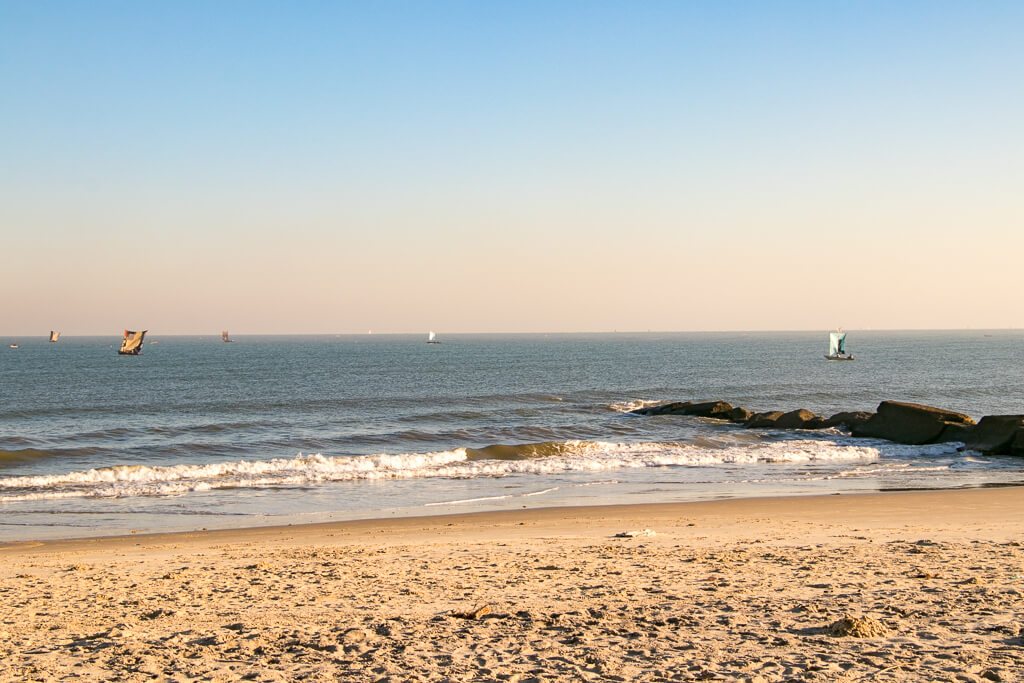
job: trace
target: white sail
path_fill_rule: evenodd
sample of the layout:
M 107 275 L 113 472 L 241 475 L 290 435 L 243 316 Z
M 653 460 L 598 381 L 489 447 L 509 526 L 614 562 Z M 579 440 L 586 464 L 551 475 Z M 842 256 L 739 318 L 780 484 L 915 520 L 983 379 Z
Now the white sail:
M 841 338 L 845 338 L 845 334 L 837 331 L 838 332 L 831 332 L 829 336 L 829 342 L 827 355 L 834 356 L 839 353 Z
M 435 341 L 436 339 L 436 335 L 434 331 L 430 331 L 428 335 L 428 341 Z
M 61 333 L 58 331 L 52 331 L 51 329 L 49 340 L 51 342 L 57 342 L 59 339 Z

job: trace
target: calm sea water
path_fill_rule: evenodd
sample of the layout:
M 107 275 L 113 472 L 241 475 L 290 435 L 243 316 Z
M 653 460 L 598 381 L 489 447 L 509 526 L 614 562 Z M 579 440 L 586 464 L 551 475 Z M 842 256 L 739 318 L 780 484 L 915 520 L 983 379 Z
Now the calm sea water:
M 825 362 L 825 333 L 524 335 L 452 335 L 427 345 L 424 336 L 345 336 L 241 337 L 230 345 L 215 337 L 150 337 L 140 357 L 117 356 L 118 338 L 11 338 L 0 349 L 0 540 L 258 525 L 540 506 L 696 500 L 727 497 L 975 486 L 1024 482 L 1024 459 L 957 452 L 956 445 L 907 446 L 853 438 L 840 432 L 772 432 L 682 416 L 640 417 L 628 410 L 660 401 L 721 399 L 755 410 L 805 408 L 826 416 L 841 410 L 873 410 L 883 398 L 924 403 L 972 415 L 1024 413 L 1024 333 L 1019 331 L 963 332 L 852 332 L 847 340 L 856 362 Z

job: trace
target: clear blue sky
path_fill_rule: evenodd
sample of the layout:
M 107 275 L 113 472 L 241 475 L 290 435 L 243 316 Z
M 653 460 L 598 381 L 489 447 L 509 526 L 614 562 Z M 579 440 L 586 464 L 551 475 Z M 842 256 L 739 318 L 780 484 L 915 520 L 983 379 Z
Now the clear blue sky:
M 525 331 L 993 327 L 1024 326 L 1020 255 L 1024 250 L 1024 2 L 767 2 L 194 2 L 158 3 L 0 2 L 0 334 L 101 334 L 134 326 L 169 333 L 248 332 Z

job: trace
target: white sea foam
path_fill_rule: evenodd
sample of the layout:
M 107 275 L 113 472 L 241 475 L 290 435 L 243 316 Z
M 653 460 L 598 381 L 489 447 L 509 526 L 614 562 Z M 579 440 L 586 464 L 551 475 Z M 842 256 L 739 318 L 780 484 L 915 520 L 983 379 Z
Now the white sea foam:
M 956 454 L 963 444 L 959 442 L 948 442 L 925 445 L 902 445 L 880 440 L 869 440 L 868 442 L 871 447 L 875 448 L 882 454 L 886 456 L 905 457 L 930 457 Z
M 518 498 L 532 497 L 542 495 L 556 491 L 561 488 L 556 486 L 540 490 L 523 493 L 519 493 L 490 496 L 444 501 L 425 503 L 424 507 L 464 504 Z
M 898 474 L 905 474 L 910 470 L 914 473 L 947 471 L 951 468 L 948 465 L 913 466 L 906 463 L 893 463 L 882 467 L 866 468 L 840 471 L 834 474 L 820 476 L 822 480 L 845 478 L 870 477 L 886 476 Z
M 655 400 L 649 400 L 638 399 L 622 403 L 614 403 L 607 406 L 612 410 L 622 413 L 627 413 L 652 405 L 663 403 L 663 401 Z
M 764 441 L 721 447 L 682 443 L 640 443 L 632 444 L 580 441 L 566 441 L 554 456 L 518 459 L 470 459 L 463 448 L 440 452 L 391 455 L 384 454 L 350 457 L 330 457 L 319 454 L 263 461 L 241 461 L 191 465 L 157 466 L 135 465 L 103 468 L 53 475 L 0 478 L 0 503 L 51 498 L 155 496 L 175 495 L 215 489 L 313 485 L 324 482 L 391 479 L 500 477 L 510 475 L 545 475 L 576 472 L 593 472 L 671 466 L 711 466 L 724 464 L 793 463 L 824 461 L 873 461 L 879 457 L 878 447 L 809 440 Z

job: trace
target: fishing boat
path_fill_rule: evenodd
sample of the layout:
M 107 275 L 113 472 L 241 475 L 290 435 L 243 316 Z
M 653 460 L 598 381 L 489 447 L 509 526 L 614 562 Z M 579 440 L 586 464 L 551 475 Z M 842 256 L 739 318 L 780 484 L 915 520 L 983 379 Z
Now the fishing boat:
M 846 333 L 840 328 L 835 331 L 829 333 L 829 343 L 828 350 L 825 356 L 826 360 L 835 360 L 839 361 L 854 360 L 854 356 L 846 351 Z
M 58 331 L 54 331 L 50 330 L 49 342 L 54 343 L 58 341 L 61 333 Z
M 137 331 L 124 330 L 122 345 L 118 351 L 119 355 L 138 355 L 142 352 L 143 341 L 147 330 Z
M 428 335 L 427 344 L 436 344 L 441 343 L 436 339 L 436 335 L 434 331 L 430 331 Z
M 229 334 L 227 330 L 223 330 L 225 331 L 222 331 L 222 341 L 226 343 L 231 343 L 235 341 L 236 340 L 230 339 Z

